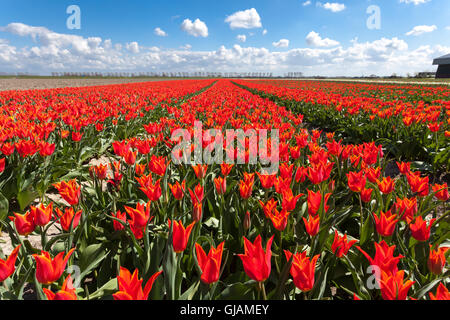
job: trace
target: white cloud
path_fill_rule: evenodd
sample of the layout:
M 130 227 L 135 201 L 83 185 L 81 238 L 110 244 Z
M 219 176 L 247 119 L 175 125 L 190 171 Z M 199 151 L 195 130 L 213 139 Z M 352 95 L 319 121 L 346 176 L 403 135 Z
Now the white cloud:
M 262 35 L 266 35 L 268 33 L 267 29 L 264 29 L 262 33 Z M 449 28 L 450 28 L 450 27 L 449 26 Z
M 435 25 L 430 26 L 426 25 L 419 25 L 421 26 L 416 26 L 410 31 L 405 34 L 408 36 L 418 36 L 423 34 L 432 32 L 437 29 L 437 26 Z
M 303 6 L 307 6 L 311 5 L 312 2 L 309 0 L 302 3 Z
M 20 39 L 20 43 L 28 41 L 32 44 L 18 45 L 2 39 L 2 32 L 0 32 L 0 65 L 3 72 L 27 72 L 49 74 L 54 71 L 91 71 L 108 72 L 112 71 L 135 72 L 160 71 L 170 72 L 174 71 L 191 72 L 195 71 L 246 72 L 274 72 L 275 75 L 294 70 L 302 71 L 307 76 L 319 75 L 328 76 L 360 76 L 364 74 L 390 75 L 395 72 L 400 75 L 422 71 L 433 71 L 437 69 L 432 64 L 432 59 L 450 53 L 450 46 L 427 45 L 411 49 L 404 40 L 397 38 L 383 38 L 368 42 L 359 42 L 356 38 L 346 46 L 341 45 L 331 48 L 322 47 L 314 48 L 294 48 L 286 50 L 272 50 L 261 47 L 242 47 L 238 45 L 227 47 L 222 46 L 215 50 L 203 51 L 185 50 L 189 48 L 167 49 L 150 48 L 130 42 L 123 45 L 96 37 L 87 38 L 54 32 L 42 27 L 33 27 L 21 24 L 12 24 L 0 29 L 2 31 L 34 39 L 34 43 L 26 39 Z M 133 47 L 140 50 L 136 53 L 130 51 Z
M 262 27 L 261 19 L 258 13 L 255 8 L 251 8 L 243 11 L 239 11 L 234 13 L 226 18 L 224 22 L 229 23 L 231 29 L 235 29 L 240 28 L 247 29 L 258 28 Z
M 338 12 L 345 10 L 346 7 L 345 4 L 337 3 L 330 3 L 328 2 L 324 4 L 320 3 L 322 2 L 317 2 L 317 6 L 321 7 L 327 10 L 329 10 L 335 13 Z
M 445 29 L 450 31 L 450 26 L 447 26 Z
M 323 39 L 319 34 L 313 31 L 311 31 L 306 37 L 306 41 L 310 46 L 319 47 L 331 47 L 339 45 L 339 42 L 328 38 Z
M 154 29 L 154 33 L 155 35 L 164 37 L 168 35 L 166 32 L 161 29 L 161 28 L 158 27 Z
M 274 47 L 281 48 L 285 48 L 289 46 L 289 40 L 287 39 L 282 39 L 277 42 L 273 42 L 272 44 Z
M 237 35 L 237 37 L 236 37 L 238 41 L 242 42 L 246 42 L 246 35 Z
M 132 43 L 127 43 L 126 45 L 126 49 L 133 53 L 138 54 L 140 50 L 139 51 L 139 46 L 137 42 L 130 42 Z
M 183 46 L 180 46 L 180 48 L 185 50 L 189 50 L 193 47 L 189 44 L 187 44 Z
M 189 19 L 185 19 L 181 25 L 181 29 L 191 35 L 197 37 L 207 37 L 208 35 L 208 29 L 205 23 L 199 19 L 198 18 L 193 22 Z
M 400 0 L 400 3 L 404 3 L 408 4 L 413 3 L 415 5 L 423 4 L 432 1 L 430 0 Z

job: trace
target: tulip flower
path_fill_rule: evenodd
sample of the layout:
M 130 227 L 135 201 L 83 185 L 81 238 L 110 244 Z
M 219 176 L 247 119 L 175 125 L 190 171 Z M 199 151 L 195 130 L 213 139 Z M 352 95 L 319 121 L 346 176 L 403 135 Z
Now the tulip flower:
M 193 192 L 190 188 L 189 191 L 191 197 L 191 200 L 193 204 L 200 203 L 203 201 L 204 193 L 204 188 L 199 183 L 194 189 L 194 191 Z
M 249 228 L 250 230 L 251 225 L 251 221 L 250 212 L 248 211 L 246 211 L 243 223 L 243 227 L 246 232 Z
M 249 182 L 244 181 L 246 180 L 241 180 L 239 186 L 239 190 L 240 194 L 243 199 L 247 199 L 251 197 L 253 186 L 253 181 Z
M 362 201 L 366 203 L 371 201 L 371 197 L 373 190 L 372 188 L 367 188 L 369 189 L 363 189 L 360 194 L 361 198 Z
M 336 257 L 340 258 L 346 255 L 351 247 L 353 246 L 353 244 L 357 242 L 357 240 L 353 240 L 349 241 L 348 242 L 346 233 L 344 236 L 339 236 L 338 232 L 339 231 L 335 230 L 335 235 L 332 246 L 331 247 L 333 253 L 335 253 Z
M 0 161 L 0 173 L 2 173 L 4 171 L 5 167 L 5 158 L 1 158 Z
M 202 203 L 194 203 L 193 205 L 193 209 L 192 218 L 195 222 L 199 222 L 201 220 L 202 216 Z
M 77 300 L 76 290 L 73 286 L 71 275 L 69 275 L 65 280 L 62 286 L 61 290 L 56 293 L 54 293 L 50 290 L 46 288 L 42 288 L 48 300 Z
M 290 212 L 289 212 L 284 209 L 280 210 L 282 211 L 280 212 L 276 209 L 274 209 L 270 214 L 269 212 L 269 217 L 273 224 L 274 228 L 278 230 L 278 231 L 282 231 L 286 228 L 287 224 L 287 222 Z
M 380 287 L 383 300 L 406 300 L 408 291 L 415 282 L 410 280 L 404 281 L 404 272 L 403 270 L 392 273 L 387 273 L 382 270 L 381 272 Z
M 392 213 L 390 209 L 386 212 L 380 211 L 379 217 L 375 214 L 373 214 L 373 216 L 375 223 L 376 229 L 378 233 L 379 234 L 384 237 L 388 237 L 392 235 L 395 229 L 396 223 L 400 220 L 396 219 L 397 215 Z
M 184 197 L 185 188 L 186 182 L 184 179 L 181 185 L 178 181 L 173 185 L 169 183 L 168 184 L 169 187 L 175 199 L 180 200 Z
M 274 185 L 274 181 L 276 177 L 276 175 L 265 175 L 261 174 L 258 172 L 256 172 L 260 180 L 261 184 L 261 186 L 265 189 L 269 189 Z
M 420 197 L 424 197 L 428 195 L 429 191 L 429 178 L 428 176 L 423 178 L 420 177 L 420 172 L 417 172 L 413 173 L 407 174 L 407 180 L 410 186 L 413 193 L 417 193 Z
M 282 193 L 283 198 L 282 201 L 282 207 L 287 211 L 291 211 L 295 210 L 296 205 L 299 198 L 303 196 L 305 194 L 299 194 L 294 197 L 293 194 L 292 190 L 290 188 L 286 188 Z
M 317 215 L 318 212 L 320 208 L 322 200 L 322 195 L 320 191 L 314 192 L 310 190 L 307 190 L 308 194 L 307 202 L 308 206 L 308 213 L 311 215 Z M 325 196 L 324 201 L 324 211 L 327 212 L 329 208 L 327 205 L 328 200 L 331 195 L 331 193 L 327 193 Z
M 63 181 L 59 183 L 53 184 L 53 185 L 58 191 L 62 198 L 66 201 L 72 206 L 78 204 L 80 195 L 81 195 L 81 186 L 78 185 L 75 179 L 74 179 L 67 182 Z
M 280 172 L 280 176 L 284 179 L 292 179 L 293 172 L 293 168 L 294 164 L 292 164 L 289 166 L 288 167 L 287 163 L 282 163 L 279 168 Z
M 116 141 L 112 143 L 113 149 L 115 154 L 121 157 L 124 157 L 128 152 L 130 148 L 130 146 L 127 142 L 123 141 L 124 142 Z
M 35 224 L 39 226 L 43 226 L 47 225 L 50 221 L 52 216 L 53 210 L 53 203 L 51 203 L 46 207 L 42 204 L 41 203 L 38 207 L 30 206 L 30 211 L 33 213 Z
M 200 244 L 196 243 L 195 245 L 198 264 L 202 272 L 201 279 L 204 283 L 209 284 L 215 283 L 219 280 L 221 263 L 224 245 L 224 241 L 215 248 L 212 246 L 207 256 Z
M 173 221 L 172 238 L 172 243 L 174 251 L 174 252 L 179 253 L 183 252 L 186 248 L 189 240 L 189 237 L 194 226 L 196 222 L 195 221 L 193 222 L 185 228 L 184 227 L 181 221 L 177 222 L 178 221 Z M 171 220 L 168 220 L 169 230 L 171 227 Z
M 365 169 L 365 173 L 367 178 L 370 182 L 376 184 L 381 174 L 381 168 L 379 167 L 375 168 L 369 167 Z
M 302 183 L 306 180 L 307 174 L 307 168 L 302 167 L 298 167 L 297 172 L 296 170 L 295 181 L 298 183 Z
M 349 188 L 354 192 L 362 192 L 365 188 L 366 182 L 366 178 L 363 171 L 361 171 L 357 173 L 353 172 L 349 172 L 347 175 Z
M 394 190 L 395 185 L 395 181 L 390 178 L 392 177 L 386 177 L 381 180 L 382 181 L 378 180 L 377 183 L 378 187 L 380 191 L 384 194 L 388 194 L 393 192 Z
M 76 142 L 80 141 L 83 135 L 81 132 L 74 132 L 76 131 L 72 132 L 72 139 L 75 143 Z
M 319 232 L 320 226 L 320 219 L 319 215 L 313 216 L 314 215 L 309 215 L 308 221 L 304 216 L 303 219 L 307 233 L 312 237 L 313 237 Z
M 194 170 L 196 177 L 200 180 L 202 180 L 206 175 L 208 167 L 209 166 L 205 164 L 205 165 L 198 164 L 198 165 L 192 167 Z
M 137 153 L 138 152 L 137 150 L 133 152 L 131 149 L 125 154 L 124 158 L 125 162 L 129 165 L 133 165 L 136 161 Z
M 151 176 L 151 174 L 150 174 L 146 176 L 144 174 L 141 178 L 136 177 L 136 179 L 139 183 L 140 184 L 140 188 L 139 189 L 143 191 L 146 195 L 150 201 L 158 201 L 162 194 L 162 192 L 160 184 L 160 179 L 158 180 L 153 184 Z
M 430 292 L 429 294 L 430 298 L 430 300 L 450 300 L 450 293 L 443 283 L 441 282 L 440 282 L 435 295 L 434 294 Z
M 40 145 L 39 150 L 39 154 L 43 157 L 44 157 L 52 155 L 55 149 L 55 144 L 48 143 L 46 142 L 42 142 Z
M 6 260 L 0 259 L 0 282 L 2 282 L 12 275 L 15 270 L 15 264 L 18 254 L 21 245 L 18 245 L 11 253 Z
M 318 184 L 328 179 L 331 173 L 334 163 L 332 162 L 329 163 L 319 162 L 319 164 L 308 168 L 307 175 L 310 181 L 314 184 Z
M 274 179 L 274 184 L 276 193 L 281 194 L 283 193 L 283 191 L 289 188 L 290 188 L 291 180 L 292 179 L 287 178 L 285 179 L 281 177 L 279 177 Z
M 363 250 L 358 246 L 355 247 L 364 254 L 364 255 L 369 261 L 371 266 L 377 266 L 383 271 L 390 273 L 395 273 L 399 270 L 397 266 L 400 259 L 405 256 L 400 255 L 394 258 L 395 245 L 389 247 L 387 243 L 383 240 L 379 243 L 374 243 L 376 249 L 374 258 L 372 258 Z
M 144 164 L 136 164 L 135 166 L 135 170 L 136 176 L 141 176 L 145 173 L 146 165 Z
M 415 219 L 415 223 L 411 223 L 412 221 L 409 222 L 409 226 L 411 231 L 411 234 L 414 238 L 415 239 L 419 241 L 425 241 L 429 240 L 431 227 L 434 222 L 436 219 L 435 218 L 431 219 L 427 227 L 427 222 L 420 216 L 419 216 Z
M 294 284 L 296 287 L 304 292 L 308 292 L 313 288 L 315 279 L 315 266 L 320 254 L 316 255 L 310 259 L 310 258 L 306 256 L 306 251 L 302 252 L 294 255 L 290 272 L 293 278 Z M 284 249 L 284 251 L 287 261 L 291 260 L 292 253 Z
M 439 184 L 435 184 L 432 186 L 432 190 L 435 194 L 435 196 L 438 200 L 442 201 L 446 201 L 450 198 L 449 194 L 448 187 L 447 183 L 445 183 L 441 185 Z
M 170 162 L 166 163 L 166 158 L 162 156 L 160 157 L 158 157 L 154 155 L 153 154 L 149 163 L 149 170 L 157 175 L 162 176 L 164 176 L 166 171 L 166 169 Z
M 269 199 L 265 205 L 260 199 L 259 202 L 262 208 L 266 218 L 269 218 L 272 214 L 273 210 L 276 209 L 277 205 L 277 201 L 273 200 L 275 199 Z
M 410 165 L 412 165 L 408 162 L 396 162 L 397 165 L 399 169 L 400 173 L 405 175 L 409 173 L 410 171 Z
M 446 259 L 445 255 L 446 251 L 450 249 L 450 247 L 441 247 L 436 250 L 432 250 L 432 246 L 430 243 L 430 250 L 429 257 L 427 263 L 428 268 L 433 274 L 437 275 L 441 275 L 443 271 L 443 269 L 446 263 Z
M 58 280 L 61 276 L 71 255 L 74 252 L 75 248 L 72 248 L 64 257 L 64 252 L 60 252 L 54 259 L 51 259 L 50 254 L 45 251 L 41 251 L 41 255 L 34 254 L 32 255 L 36 262 L 36 278 L 41 284 L 48 285 Z
M 28 211 L 23 215 L 16 213 L 14 213 L 14 217 L 9 217 L 10 220 L 14 221 L 15 226 L 18 233 L 23 236 L 27 236 L 35 230 L 36 226 L 34 218 L 34 215 L 32 211 Z
M 228 176 L 231 171 L 232 167 L 235 165 L 231 164 L 224 163 L 220 165 L 221 167 L 221 171 L 223 176 L 226 177 Z
M 117 276 L 119 291 L 113 294 L 114 300 L 148 300 L 148 296 L 156 279 L 162 272 L 162 271 L 157 272 L 150 277 L 145 286 L 142 290 L 142 285 L 143 279 L 138 279 L 138 268 L 132 274 L 126 268 L 120 267 L 120 271 L 119 276 Z
M 64 213 L 58 208 L 55 209 L 55 215 L 61 226 L 64 231 L 70 231 L 70 229 L 71 223 L 74 230 L 77 227 L 79 223 L 81 218 L 82 210 L 80 210 L 75 213 L 73 207 L 70 207 L 65 209 Z
M 100 164 L 96 166 L 91 167 L 93 168 L 93 171 L 99 180 L 103 180 L 106 179 L 108 166 L 106 165 Z
M 413 220 L 415 214 L 417 213 L 418 209 L 417 202 L 417 198 L 408 199 L 408 198 L 401 199 L 397 197 L 395 205 L 395 210 L 396 208 L 397 214 L 402 218 L 400 219 L 404 221 Z
M 219 177 L 214 179 L 214 183 L 216 188 L 216 191 L 218 195 L 222 195 L 225 194 L 226 190 L 226 178 Z
M 151 219 L 150 212 L 151 202 L 149 201 L 146 205 L 139 203 L 136 204 L 136 208 L 133 208 L 128 206 L 124 206 L 125 211 L 130 215 L 131 219 L 131 220 L 130 224 L 134 226 L 134 227 L 138 229 L 146 227 L 148 223 Z
M 245 254 L 237 254 L 241 259 L 243 263 L 244 270 L 248 276 L 252 279 L 256 281 L 261 282 L 265 281 L 269 277 L 271 270 L 271 254 L 272 256 L 271 247 L 274 236 L 269 239 L 266 246 L 265 252 L 262 247 L 262 240 L 260 235 L 258 235 L 253 244 L 248 239 L 244 237 L 244 244 Z
M 123 213 L 119 210 L 115 213 L 116 214 L 112 213 L 112 216 L 124 222 L 126 222 L 126 212 L 123 212 Z M 119 222 L 115 220 L 113 220 L 113 226 L 114 230 L 118 231 L 121 230 L 125 229 L 125 226 Z

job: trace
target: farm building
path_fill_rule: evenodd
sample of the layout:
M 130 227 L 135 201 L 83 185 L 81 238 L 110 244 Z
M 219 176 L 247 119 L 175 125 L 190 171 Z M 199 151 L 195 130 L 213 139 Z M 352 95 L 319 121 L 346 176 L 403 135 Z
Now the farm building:
M 436 78 L 450 78 L 450 54 L 434 59 L 433 64 L 434 65 L 438 65 L 438 68 L 436 74 Z

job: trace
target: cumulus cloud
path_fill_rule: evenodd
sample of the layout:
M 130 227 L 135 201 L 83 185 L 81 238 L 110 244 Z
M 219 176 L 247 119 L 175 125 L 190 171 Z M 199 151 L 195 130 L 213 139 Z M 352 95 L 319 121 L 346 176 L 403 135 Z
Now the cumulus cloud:
M 140 50 L 139 51 L 139 46 L 137 42 L 130 42 L 132 43 L 127 43 L 126 45 L 126 49 L 133 53 L 138 54 Z
M 404 3 L 408 4 L 413 3 L 415 5 L 423 4 L 432 1 L 430 0 L 400 0 L 400 3 Z
M 312 2 L 309 0 L 302 3 L 303 6 L 307 6 L 311 5 Z
M 272 44 L 274 47 L 281 48 L 285 48 L 289 46 L 289 40 L 287 39 L 282 39 L 277 42 L 273 42 Z
M 154 33 L 155 35 L 164 37 L 168 35 L 166 32 L 161 29 L 161 28 L 158 27 L 154 29 Z
M 262 35 L 266 35 L 268 33 L 267 29 L 264 29 L 262 33 Z M 448 28 L 450 28 L 449 26 Z
M 185 50 L 189 50 L 193 47 L 189 44 L 186 44 L 186 45 L 180 47 L 180 48 Z
M 410 31 L 405 34 L 408 36 L 418 36 L 423 34 L 432 32 L 437 29 L 437 26 L 435 25 L 430 26 L 426 25 L 419 25 L 421 26 L 416 26 Z
M 339 42 L 328 38 L 323 39 L 319 34 L 313 31 L 311 31 L 306 37 L 306 41 L 310 46 L 319 47 L 331 47 L 339 45 Z
M 16 45 L 3 39 L 0 31 L 0 65 L 3 72 L 29 72 L 45 74 L 55 71 L 98 71 L 102 72 L 117 71 L 132 72 L 165 71 L 169 72 L 176 71 L 191 72 L 195 71 L 244 72 L 274 72 L 274 74 L 281 74 L 296 69 L 308 76 L 316 75 L 331 76 L 358 76 L 365 74 L 389 75 L 393 73 L 403 74 L 436 69 L 432 65 L 432 59 L 450 53 L 450 47 L 425 45 L 411 50 L 403 39 L 395 38 L 382 38 L 374 41 L 362 42 L 354 39 L 349 46 L 302 48 L 296 48 L 280 51 L 274 51 L 261 47 L 243 47 L 237 44 L 231 47 L 220 46 L 217 50 L 201 51 L 187 50 L 191 48 L 165 49 L 151 48 L 130 42 L 123 45 L 96 37 L 88 38 L 53 32 L 45 28 L 22 25 L 8 25 L 0 30 L 8 33 L 12 33 L 33 39 L 32 45 Z
M 328 2 L 324 4 L 320 3 L 322 2 L 317 2 L 317 6 L 321 7 L 327 10 L 331 11 L 335 13 L 338 12 L 345 10 L 346 7 L 345 4 L 337 3 L 330 3 Z
M 238 41 L 242 42 L 246 42 L 246 35 L 237 35 L 237 37 L 236 37 Z
M 239 11 L 234 13 L 226 18 L 225 22 L 229 24 L 231 29 L 235 29 L 240 28 L 247 29 L 258 28 L 262 27 L 261 19 L 258 13 L 255 8 L 251 8 L 243 11 Z
M 207 26 L 204 22 L 197 18 L 193 23 L 190 19 L 185 19 L 181 25 L 181 29 L 191 35 L 197 37 L 207 37 L 208 35 L 208 30 Z

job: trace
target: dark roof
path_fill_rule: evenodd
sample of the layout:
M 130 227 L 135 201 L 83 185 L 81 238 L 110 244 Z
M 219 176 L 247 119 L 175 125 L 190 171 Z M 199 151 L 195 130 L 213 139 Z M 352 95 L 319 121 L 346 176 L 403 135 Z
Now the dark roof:
M 433 64 L 434 65 L 443 65 L 450 64 L 450 54 L 446 54 L 448 55 L 445 55 L 441 57 L 434 59 Z

